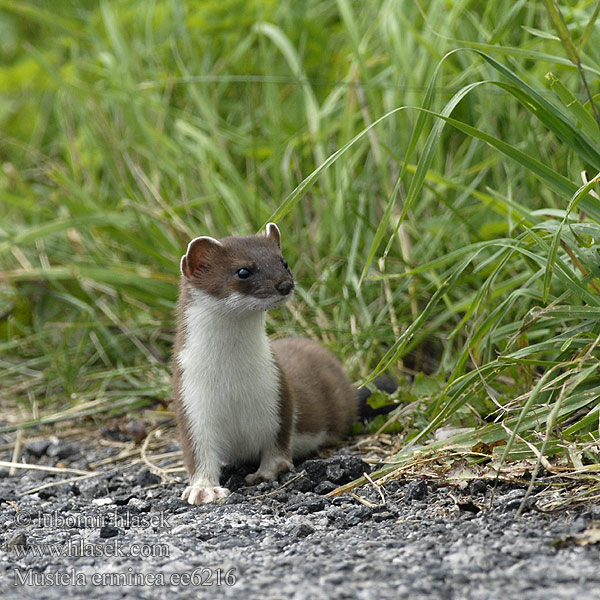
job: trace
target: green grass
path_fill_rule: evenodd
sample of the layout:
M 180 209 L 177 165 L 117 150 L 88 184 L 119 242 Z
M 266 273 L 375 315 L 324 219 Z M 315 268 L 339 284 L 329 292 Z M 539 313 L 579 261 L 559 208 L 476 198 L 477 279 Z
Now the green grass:
M 255 233 L 271 218 L 280 222 L 286 256 L 300 283 L 294 308 L 270 314 L 269 329 L 275 335 L 307 335 L 321 340 L 342 357 L 353 379 L 362 383 L 383 370 L 400 377 L 400 409 L 416 402 L 393 427 L 407 436 L 401 460 L 446 423 L 473 428 L 450 442 L 461 449 L 505 439 L 504 459 L 534 458 L 542 451 L 558 465 L 580 470 L 598 464 L 600 289 L 600 203 L 596 175 L 600 170 L 600 132 L 596 107 L 600 91 L 600 40 L 596 20 L 599 3 L 575 1 L 558 9 L 550 1 L 358 2 L 225 0 L 197 3 L 172 0 L 64 3 L 0 0 L 0 132 L 0 205 L 0 401 L 7 409 L 19 406 L 20 422 L 8 421 L 3 429 L 100 413 L 114 414 L 170 397 L 169 361 L 180 256 L 191 236 Z

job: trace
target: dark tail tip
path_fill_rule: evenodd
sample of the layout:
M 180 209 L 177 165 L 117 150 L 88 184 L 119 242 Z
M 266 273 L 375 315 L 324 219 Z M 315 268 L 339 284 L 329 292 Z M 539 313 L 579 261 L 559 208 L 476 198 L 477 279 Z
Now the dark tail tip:
M 397 408 L 396 404 L 388 405 L 373 409 L 367 401 L 373 392 L 367 387 L 363 387 L 356 390 L 356 395 L 358 403 L 359 414 L 359 418 L 364 421 L 370 420 L 379 415 L 388 413 Z M 377 389 L 389 394 L 394 393 L 398 388 L 397 380 L 388 375 L 383 375 L 375 378 L 372 382 Z

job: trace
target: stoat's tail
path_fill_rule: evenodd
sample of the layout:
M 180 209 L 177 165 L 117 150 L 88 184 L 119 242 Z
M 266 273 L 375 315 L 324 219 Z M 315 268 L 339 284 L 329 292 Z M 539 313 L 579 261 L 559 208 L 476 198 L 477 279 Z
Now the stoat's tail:
M 398 404 L 391 404 L 376 408 L 372 408 L 368 402 L 369 398 L 373 392 L 367 387 L 363 387 L 356 390 L 356 395 L 358 403 L 359 416 L 360 420 L 365 421 L 370 420 L 379 415 L 388 413 L 397 408 Z M 398 388 L 397 382 L 392 376 L 383 375 L 374 379 L 373 383 L 377 389 L 389 394 L 394 393 Z

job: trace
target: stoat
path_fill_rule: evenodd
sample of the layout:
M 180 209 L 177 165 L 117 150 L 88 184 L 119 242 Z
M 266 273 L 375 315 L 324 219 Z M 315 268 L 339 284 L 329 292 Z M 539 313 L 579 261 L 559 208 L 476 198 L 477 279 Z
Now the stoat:
M 249 485 L 276 478 L 279 473 L 290 469 L 294 458 L 306 455 L 346 434 L 357 416 L 356 394 L 339 361 L 321 345 L 309 339 L 288 338 L 270 342 L 265 331 L 266 311 L 281 306 L 293 295 L 295 280 L 280 250 L 280 230 L 270 222 L 264 235 L 216 239 L 205 236 L 191 240 L 180 264 L 181 276 L 177 315 L 177 333 L 174 357 L 174 405 L 186 469 L 190 479 L 182 497 L 192 504 L 202 504 L 227 496 L 230 491 L 220 485 L 219 478 L 222 465 L 259 461 L 258 471 L 245 477 Z

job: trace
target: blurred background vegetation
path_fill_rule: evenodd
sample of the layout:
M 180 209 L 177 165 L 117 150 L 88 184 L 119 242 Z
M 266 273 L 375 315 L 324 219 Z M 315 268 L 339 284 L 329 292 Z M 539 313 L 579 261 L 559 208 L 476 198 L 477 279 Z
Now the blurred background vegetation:
M 397 431 L 416 442 L 445 424 L 471 428 L 456 444 L 511 442 L 501 451 L 512 458 L 552 456 L 565 468 L 594 471 L 598 462 L 600 207 L 593 178 L 600 170 L 600 136 L 595 105 L 600 91 L 600 30 L 596 22 L 599 3 L 510 0 L 377 0 L 372 2 L 309 0 L 104 1 L 0 0 L 0 401 L 4 409 L 3 429 L 88 415 L 113 414 L 168 400 L 179 259 L 189 239 L 203 233 L 218 237 L 257 232 L 271 217 L 279 221 L 286 256 L 300 283 L 293 307 L 270 314 L 269 331 L 275 336 L 298 335 L 316 337 L 341 356 L 356 383 L 384 370 L 399 378 Z M 583 186 L 582 170 L 593 183 Z

